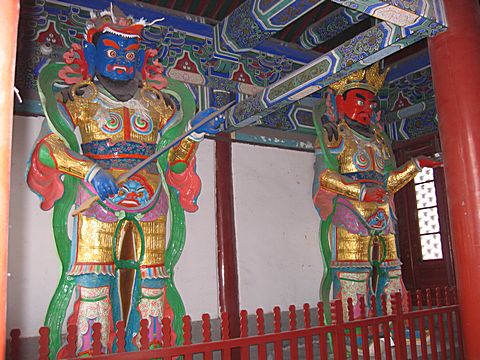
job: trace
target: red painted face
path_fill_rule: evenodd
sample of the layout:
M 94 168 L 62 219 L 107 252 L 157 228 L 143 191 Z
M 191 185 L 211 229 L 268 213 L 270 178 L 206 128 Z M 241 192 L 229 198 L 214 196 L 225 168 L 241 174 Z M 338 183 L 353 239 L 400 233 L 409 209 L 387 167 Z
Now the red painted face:
M 364 125 L 369 125 L 373 113 L 377 106 L 377 102 L 375 96 L 371 91 L 363 89 L 354 89 L 347 91 L 345 100 L 342 95 L 338 95 L 336 99 L 337 101 L 338 110 L 344 113 L 347 117 Z

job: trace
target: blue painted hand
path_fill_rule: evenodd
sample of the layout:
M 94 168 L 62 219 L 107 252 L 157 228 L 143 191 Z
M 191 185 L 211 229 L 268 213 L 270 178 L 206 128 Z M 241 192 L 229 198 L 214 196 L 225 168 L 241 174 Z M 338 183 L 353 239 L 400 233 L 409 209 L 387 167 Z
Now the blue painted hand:
M 107 197 L 115 195 L 118 191 L 118 187 L 115 183 L 115 179 L 110 173 L 103 169 L 100 169 L 95 175 L 91 181 L 91 183 L 95 189 L 101 200 L 105 200 Z
M 223 125 L 225 121 L 225 114 L 220 114 L 214 118 L 198 128 L 195 132 L 198 133 L 204 133 L 210 135 L 215 135 L 223 130 Z M 208 116 L 218 110 L 213 107 L 204 110 L 200 112 L 192 119 L 190 123 L 192 128 Z

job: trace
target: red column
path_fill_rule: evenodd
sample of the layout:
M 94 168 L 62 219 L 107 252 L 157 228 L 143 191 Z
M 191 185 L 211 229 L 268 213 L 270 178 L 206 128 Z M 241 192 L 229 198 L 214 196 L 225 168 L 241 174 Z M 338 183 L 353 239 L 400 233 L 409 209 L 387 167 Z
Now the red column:
M 465 359 L 478 359 L 480 355 L 480 342 L 477 337 L 480 321 L 480 157 L 480 11 L 478 0 L 444 0 L 448 26 L 448 30 L 440 35 L 429 40 L 429 46 L 439 123 L 439 128 L 443 152 L 454 255 L 465 353 Z
M 2 24 L 2 38 L 0 56 L 0 98 L 0 197 L 1 200 L 0 204 L 0 359 L 4 359 L 6 339 L 6 290 L 8 251 L 8 231 L 10 188 L 11 146 L 13 107 L 13 95 L 15 61 L 16 53 L 17 31 L 19 11 L 19 4 L 17 0 L 10 0 L 2 3 L 2 10 L 0 13 L 0 24 Z
M 220 311 L 225 311 L 229 312 L 230 334 L 231 337 L 239 337 L 239 301 L 238 278 L 234 212 L 231 147 L 230 136 L 222 134 L 217 136 L 216 147 L 216 208 L 217 230 L 217 259 L 219 287 L 219 295 Z

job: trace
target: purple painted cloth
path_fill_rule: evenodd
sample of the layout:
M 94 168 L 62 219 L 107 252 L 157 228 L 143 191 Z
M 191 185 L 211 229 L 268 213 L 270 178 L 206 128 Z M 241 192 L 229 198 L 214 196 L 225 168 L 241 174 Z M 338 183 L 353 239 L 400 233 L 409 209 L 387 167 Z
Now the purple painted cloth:
M 124 211 L 130 213 L 141 213 L 151 208 L 140 220 L 143 222 L 157 220 L 160 216 L 164 216 L 168 213 L 169 203 L 167 195 L 160 186 L 150 202 L 144 206 L 136 208 L 123 207 L 106 200 L 105 203 L 110 210 L 106 209 L 97 202 L 96 202 L 88 209 L 83 214 L 85 217 L 93 217 L 102 222 L 114 222 L 118 220 L 114 212 Z M 83 186 L 80 185 L 76 201 L 76 205 L 78 206 L 92 196 Z M 94 191 L 91 185 L 83 181 L 84 186 L 94 193 Z

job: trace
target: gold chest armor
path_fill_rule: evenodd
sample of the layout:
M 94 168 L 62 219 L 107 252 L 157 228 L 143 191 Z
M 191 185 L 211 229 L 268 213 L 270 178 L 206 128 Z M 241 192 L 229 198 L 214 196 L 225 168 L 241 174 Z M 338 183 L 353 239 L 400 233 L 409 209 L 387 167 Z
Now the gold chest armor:
M 375 136 L 374 139 L 365 138 L 360 135 L 355 133 L 346 125 L 340 125 L 341 136 L 343 139 L 343 150 L 338 154 L 339 172 L 343 174 L 374 171 L 382 175 L 385 175 L 385 162 L 390 159 L 390 154 L 386 145 L 379 137 Z
M 134 98 L 126 102 L 117 101 L 99 92 L 95 84 L 89 80 L 72 86 L 71 93 L 73 100 L 65 103 L 75 125 L 79 127 L 83 143 L 102 140 L 109 140 L 113 143 L 124 141 L 131 141 L 141 143 L 156 143 L 159 131 L 173 114 L 174 110 L 166 104 L 161 93 L 150 87 L 143 88 L 138 91 Z M 80 89 L 84 92 L 81 96 L 76 93 Z

